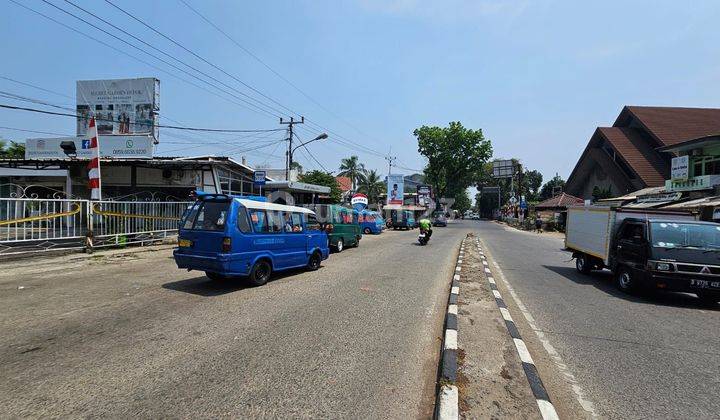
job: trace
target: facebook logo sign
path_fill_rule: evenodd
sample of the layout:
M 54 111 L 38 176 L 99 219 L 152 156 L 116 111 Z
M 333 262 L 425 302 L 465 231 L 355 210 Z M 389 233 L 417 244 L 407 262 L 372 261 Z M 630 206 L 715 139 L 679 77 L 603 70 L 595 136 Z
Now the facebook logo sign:
M 84 149 L 89 149 L 90 147 L 90 140 L 88 139 L 84 139 L 86 140 L 82 140 L 82 143 L 81 148 Z

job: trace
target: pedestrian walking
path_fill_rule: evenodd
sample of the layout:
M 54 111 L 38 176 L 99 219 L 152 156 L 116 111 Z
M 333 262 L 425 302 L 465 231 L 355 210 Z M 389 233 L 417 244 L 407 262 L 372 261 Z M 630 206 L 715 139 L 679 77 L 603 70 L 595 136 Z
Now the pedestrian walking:
M 542 233 L 542 220 L 539 215 L 540 214 L 536 214 L 535 221 L 535 226 L 537 233 Z

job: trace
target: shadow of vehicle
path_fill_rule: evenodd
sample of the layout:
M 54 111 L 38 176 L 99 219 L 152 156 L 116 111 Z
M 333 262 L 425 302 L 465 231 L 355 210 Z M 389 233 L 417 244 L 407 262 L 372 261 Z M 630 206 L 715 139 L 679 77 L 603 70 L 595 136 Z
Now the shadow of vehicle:
M 219 296 L 254 287 L 247 283 L 246 277 L 234 277 L 221 280 L 210 280 L 205 274 L 194 278 L 165 283 L 160 287 L 170 290 L 192 294 L 205 297 L 210 297 Z M 257 287 L 265 287 L 276 281 L 307 271 L 305 268 L 297 268 L 273 273 L 267 284 Z M 319 270 L 322 270 L 322 265 Z
M 560 266 L 553 266 L 543 265 L 543 267 L 562 276 L 567 279 L 577 284 L 584 285 L 589 285 L 611 296 L 633 302 L 683 308 L 695 308 L 716 310 L 720 310 L 717 304 L 714 306 L 709 306 L 705 304 L 693 294 L 687 293 L 669 292 L 647 289 L 637 294 L 632 295 L 619 291 L 615 286 L 615 281 L 613 273 L 608 270 L 594 271 L 587 275 L 579 274 L 574 267 Z

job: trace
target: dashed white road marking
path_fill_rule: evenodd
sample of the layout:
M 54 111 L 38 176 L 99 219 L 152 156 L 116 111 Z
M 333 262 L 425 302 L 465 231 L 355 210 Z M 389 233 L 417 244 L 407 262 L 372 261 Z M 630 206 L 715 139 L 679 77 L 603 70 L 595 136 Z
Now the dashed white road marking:
M 598 415 L 595 411 L 593 402 L 586 398 L 584 391 L 577 381 L 574 375 L 571 373 L 561 357 L 542 331 L 536 326 L 535 321 L 532 315 L 522 302 L 507 279 L 497 261 L 492 262 L 500 279 L 504 284 L 515 303 L 530 327 L 534 332 L 562 375 L 566 378 L 566 381 L 570 384 L 578 402 L 585 411 L 593 417 L 597 419 Z

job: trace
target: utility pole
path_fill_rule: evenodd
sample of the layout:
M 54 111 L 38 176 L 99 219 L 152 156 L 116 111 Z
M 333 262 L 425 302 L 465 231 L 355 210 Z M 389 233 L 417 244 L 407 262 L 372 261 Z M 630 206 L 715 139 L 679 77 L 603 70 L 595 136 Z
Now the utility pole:
M 391 169 L 393 165 L 393 163 L 397 158 L 398 157 L 391 156 L 387 156 L 386 155 L 385 160 L 387 160 L 389 164 L 388 175 L 392 174 L 391 173 Z
M 280 125 L 288 125 L 288 149 L 286 153 L 286 180 L 289 181 L 289 172 L 293 162 L 293 150 L 292 146 L 293 136 L 293 126 L 296 124 L 304 124 L 304 116 L 301 116 L 301 120 L 296 122 L 292 116 L 289 121 L 284 121 L 282 117 L 280 119 Z

